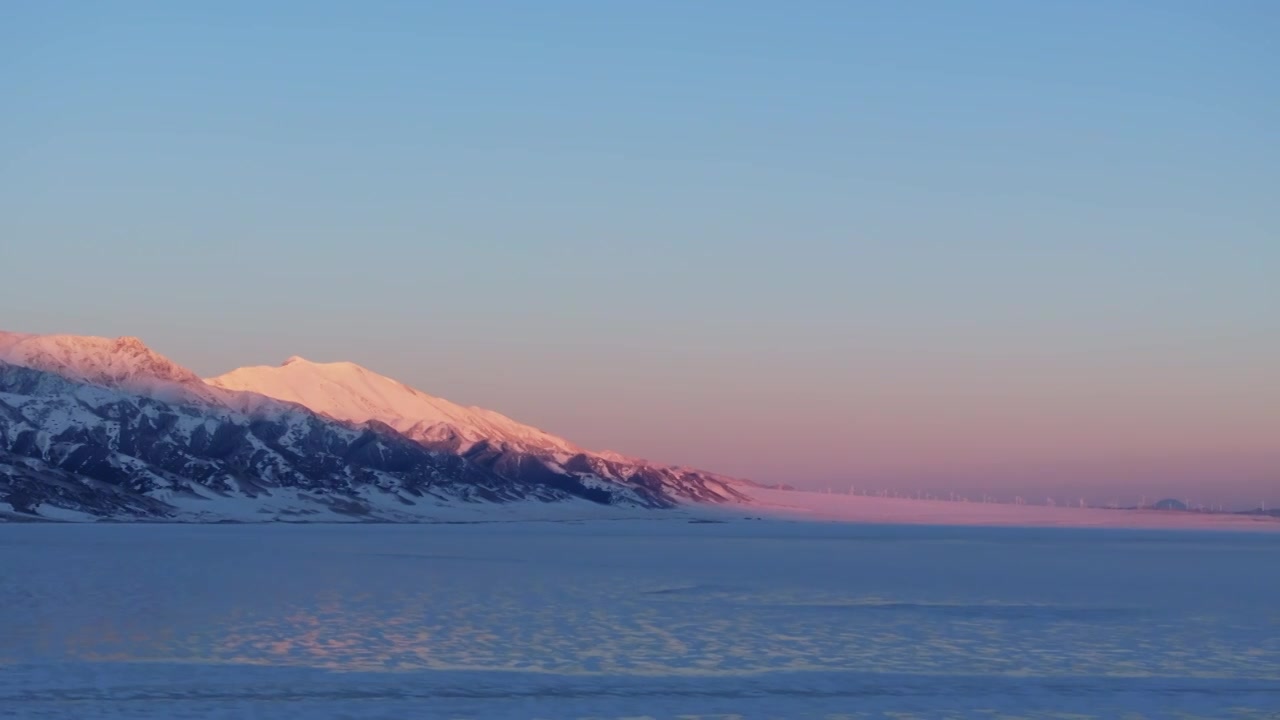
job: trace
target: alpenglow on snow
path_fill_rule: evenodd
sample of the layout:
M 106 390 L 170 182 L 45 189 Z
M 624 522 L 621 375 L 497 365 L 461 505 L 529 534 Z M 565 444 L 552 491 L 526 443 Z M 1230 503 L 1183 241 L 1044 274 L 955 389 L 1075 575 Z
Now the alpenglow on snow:
M 594 452 L 489 410 L 458 406 L 351 363 L 314 363 L 294 356 L 279 367 L 246 367 L 206 381 L 132 337 L 114 339 L 66 335 L 29 335 L 0 332 L 0 500 L 18 514 L 71 518 L 155 518 L 198 521 L 239 519 L 411 521 L 439 517 L 451 509 L 493 507 L 522 502 L 579 503 L 618 507 L 669 508 L 687 502 L 743 501 L 749 482 L 691 468 L 663 466 L 609 452 Z

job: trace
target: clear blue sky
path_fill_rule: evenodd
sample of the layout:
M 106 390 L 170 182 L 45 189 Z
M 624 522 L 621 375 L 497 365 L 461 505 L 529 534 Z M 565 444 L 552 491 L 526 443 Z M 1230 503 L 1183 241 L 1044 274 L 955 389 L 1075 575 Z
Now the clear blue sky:
M 984 489 L 1125 496 L 1146 493 L 1280 501 L 1280 3 L 1210 2 L 447 2 L 3 3 L 0 12 L 0 328 L 139 337 L 205 375 L 300 354 L 319 360 L 351 359 L 450 399 L 492 407 L 591 445 L 796 485 Z

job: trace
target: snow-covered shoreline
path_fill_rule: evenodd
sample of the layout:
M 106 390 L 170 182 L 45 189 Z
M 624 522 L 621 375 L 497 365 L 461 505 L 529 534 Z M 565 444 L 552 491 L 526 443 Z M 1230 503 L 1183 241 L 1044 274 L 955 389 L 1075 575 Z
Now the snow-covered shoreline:
M 735 522 L 758 521 L 895 525 L 1092 528 L 1280 532 L 1280 519 L 1256 515 L 1175 511 L 1064 507 L 889 498 L 761 488 L 749 488 L 749 501 L 717 504 L 692 503 L 665 510 L 603 505 L 583 500 L 553 502 L 467 503 L 424 505 L 413 508 L 386 506 L 390 514 L 368 517 L 328 511 L 321 498 L 310 498 L 294 491 L 252 500 L 233 498 L 188 499 L 181 506 L 185 512 L 175 518 L 155 519 L 104 518 L 50 507 L 45 517 L 12 513 L 0 514 L 0 522 L 11 520 L 66 522 L 116 522 L 217 524 L 228 523 L 359 524 L 400 524 L 633 521 L 644 522 Z M 378 501 L 377 496 L 368 496 L 365 501 Z

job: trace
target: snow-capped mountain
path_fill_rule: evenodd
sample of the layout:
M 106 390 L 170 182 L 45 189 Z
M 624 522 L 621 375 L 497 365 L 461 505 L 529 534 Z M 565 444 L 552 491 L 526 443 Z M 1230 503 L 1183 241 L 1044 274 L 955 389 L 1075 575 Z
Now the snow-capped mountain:
M 301 405 L 333 418 L 360 423 L 377 420 L 416 440 L 448 446 L 452 450 L 464 452 L 480 442 L 560 455 L 573 455 L 583 451 L 564 439 L 515 421 L 495 412 L 473 407 L 463 407 L 446 400 L 432 396 L 350 362 L 317 363 L 295 356 L 276 367 L 266 366 L 244 367 L 205 381 L 211 386 L 228 390 L 255 393 Z
M 270 420 L 203 405 L 183 405 L 63 378 L 49 372 L 0 363 L 0 498 L 18 512 L 44 513 L 44 506 L 107 517 L 149 516 L 178 519 L 220 519 L 229 508 L 242 517 L 245 509 L 260 504 L 271 518 L 344 515 L 400 519 L 435 504 L 469 500 L 568 499 L 572 493 L 544 487 L 527 487 L 493 475 L 459 457 L 437 454 L 387 429 L 348 427 L 304 410 L 285 411 Z
M 504 476 L 516 476 L 529 471 L 560 473 L 590 484 L 604 483 L 645 489 L 658 497 L 710 501 L 744 498 L 735 488 L 746 482 L 690 468 L 657 465 L 609 451 L 588 452 L 569 441 L 490 410 L 459 406 L 349 362 L 318 363 L 294 356 L 278 366 L 244 367 L 206 381 L 212 386 L 228 390 L 254 393 L 298 404 L 325 415 L 350 422 L 380 422 L 418 442 L 443 452 L 460 453 Z
M 105 338 L 89 336 L 20 334 L 0 331 L 0 362 L 49 372 L 66 379 L 119 390 L 169 402 L 213 405 L 255 415 L 279 413 L 293 409 L 286 403 L 250 393 L 239 393 L 208 385 L 197 374 L 154 351 L 136 337 Z
M 459 407 L 349 363 L 316 364 L 294 357 L 279 368 L 246 368 L 207 382 L 147 347 L 137 339 L 0 333 L 0 509 L 45 515 L 67 510 L 83 515 L 207 520 L 229 517 L 308 519 L 361 518 L 412 520 L 431 517 L 435 509 L 479 502 L 576 501 L 643 507 L 669 507 L 684 501 L 742 499 L 734 487 L 744 482 L 690 469 L 655 466 L 613 454 L 585 452 L 567 441 L 484 409 Z
M 176 400 L 213 400 L 218 394 L 209 390 L 195 373 L 154 352 L 136 337 L 105 338 L 68 335 L 37 335 L 0 332 L 0 362 L 47 371 L 68 379 L 129 391 L 152 397 Z

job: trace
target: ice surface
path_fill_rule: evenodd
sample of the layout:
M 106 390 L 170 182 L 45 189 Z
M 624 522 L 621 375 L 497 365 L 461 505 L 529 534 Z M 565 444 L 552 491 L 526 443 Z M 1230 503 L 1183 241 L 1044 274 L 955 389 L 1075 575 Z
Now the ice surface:
M 405 525 L 224 525 L 0 524 L 0 717 L 527 718 L 1114 718 L 1277 717 L 1280 713 L 1280 541 L 1276 534 L 1095 529 L 878 526 L 771 521 L 697 522 L 655 519 Z

